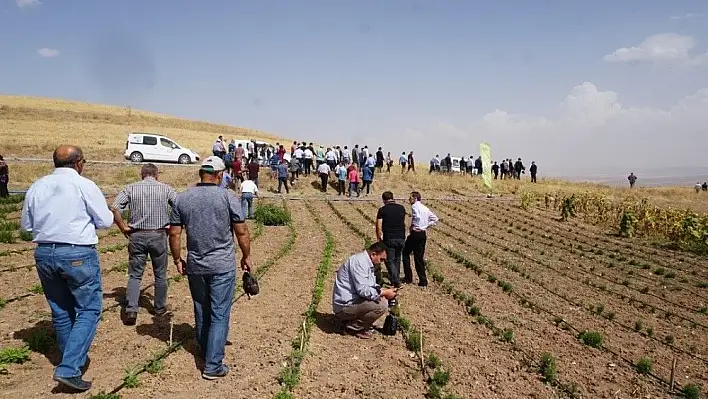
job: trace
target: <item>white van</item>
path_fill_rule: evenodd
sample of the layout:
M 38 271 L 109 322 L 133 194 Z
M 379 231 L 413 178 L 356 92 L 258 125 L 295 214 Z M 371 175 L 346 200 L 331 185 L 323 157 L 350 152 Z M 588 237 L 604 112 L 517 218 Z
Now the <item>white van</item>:
M 134 162 L 152 161 L 175 162 L 182 164 L 188 164 L 200 161 L 199 154 L 188 149 L 180 146 L 169 138 L 160 135 L 145 133 L 130 133 L 126 142 L 126 146 L 124 155 L 125 159 Z

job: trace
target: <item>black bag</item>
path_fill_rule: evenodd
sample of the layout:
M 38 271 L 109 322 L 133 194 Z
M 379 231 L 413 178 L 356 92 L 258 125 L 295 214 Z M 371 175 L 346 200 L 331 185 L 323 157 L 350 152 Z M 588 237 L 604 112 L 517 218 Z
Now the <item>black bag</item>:
M 395 315 L 391 314 L 389 314 L 386 318 L 383 326 L 382 333 L 385 335 L 392 336 L 396 335 L 396 332 L 398 328 L 398 319 Z
M 259 287 L 256 279 L 247 272 L 244 272 L 242 278 L 242 283 L 244 291 L 249 297 L 257 295 L 259 292 Z

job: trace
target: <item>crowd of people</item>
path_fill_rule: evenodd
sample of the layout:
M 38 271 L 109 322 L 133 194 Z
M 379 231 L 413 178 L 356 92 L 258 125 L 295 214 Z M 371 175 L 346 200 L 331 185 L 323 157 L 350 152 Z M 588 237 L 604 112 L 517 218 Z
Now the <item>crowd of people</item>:
M 242 200 L 248 196 L 222 187 L 227 168 L 222 155 L 204 158 L 199 170 L 199 183 L 179 193 L 160 179 L 159 169 L 149 162 L 141 167 L 141 179 L 124 187 L 110 204 L 94 182 L 82 176 L 86 163 L 82 150 L 76 146 L 62 145 L 53 152 L 54 172 L 40 178 L 31 185 L 25 196 L 20 219 L 21 229 L 32 234 L 35 244 L 36 270 L 50 309 L 61 359 L 53 372 L 53 379 L 62 385 L 78 391 L 90 390 L 92 384 L 83 378 L 89 363 L 88 353 L 101 320 L 103 296 L 97 230 L 110 228 L 114 223 L 128 240 L 128 276 L 125 306 L 120 315 L 125 326 L 134 326 L 138 320 L 140 287 L 148 256 L 151 260 L 155 281 L 152 314 L 159 319 L 169 314 L 167 274 L 170 255 L 177 272 L 187 276 L 194 309 L 195 333 L 204 379 L 215 380 L 228 375 L 229 367 L 223 362 L 236 283 L 236 244 L 241 252 L 240 267 L 244 273 L 252 270 L 250 237 Z M 413 256 L 419 286 L 427 287 L 424 259 L 426 230 L 439 220 L 422 202 L 418 191 L 409 195 L 412 216 L 410 226 L 405 225 L 406 212 L 403 206 L 394 202 L 392 193 L 387 191 L 382 196 L 384 204 L 377 214 L 376 243 L 347 259 L 337 272 L 332 297 L 334 315 L 344 323 L 344 332 L 363 339 L 371 337 L 373 323 L 384 314 L 401 285 L 413 282 L 410 257 Z M 374 265 L 386 261 L 391 288 L 385 288 L 373 275 Z M 186 235 L 186 254 L 182 253 L 181 238 Z M 321 170 L 330 165 L 325 161 L 316 167 Z M 242 187 L 250 181 L 255 187 L 256 181 L 249 179 L 240 183 Z M 405 276 L 399 278 L 401 260 Z

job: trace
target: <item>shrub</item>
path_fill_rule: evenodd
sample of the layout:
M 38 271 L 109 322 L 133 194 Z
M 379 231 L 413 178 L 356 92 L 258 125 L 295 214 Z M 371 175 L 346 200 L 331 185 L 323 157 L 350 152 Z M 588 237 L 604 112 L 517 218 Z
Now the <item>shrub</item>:
M 406 344 L 409 350 L 416 352 L 420 351 L 421 346 L 421 342 L 422 336 L 418 330 L 412 330 L 407 333 L 406 339 Z M 424 338 L 423 341 L 424 344 Z
M 635 323 L 634 330 L 638 332 L 642 330 L 643 328 L 643 323 L 641 319 L 638 319 Z
M 15 238 L 12 231 L 2 230 L 0 230 L 0 243 L 6 243 L 11 244 L 15 242 Z
M 19 223 L 14 221 L 4 221 L 0 222 L 0 230 L 5 231 L 14 231 L 19 229 Z
M 442 365 L 441 361 L 434 353 L 430 353 L 426 361 L 426 365 L 432 369 L 436 369 Z
M 441 387 L 446 385 L 449 381 L 450 374 L 449 371 L 440 369 L 441 368 L 437 368 L 434 372 L 433 376 L 431 378 L 431 383 L 437 385 Z
M 696 384 L 687 384 L 684 388 L 683 386 L 682 392 L 683 396 L 688 399 L 699 399 L 700 397 L 700 389 L 698 385 Z
M 258 204 L 254 213 L 254 216 L 257 222 L 267 226 L 284 226 L 291 222 L 291 213 L 286 209 L 270 204 Z
M 653 367 L 653 363 L 651 359 L 646 357 L 639 359 L 635 365 L 636 368 L 639 373 L 643 374 L 647 374 L 651 373 Z
M 556 379 L 557 369 L 556 359 L 549 353 L 542 353 L 540 360 L 540 372 L 543 377 L 545 382 L 549 383 L 553 383 Z
M 9 364 L 14 363 L 21 364 L 30 359 L 30 349 L 27 345 L 22 347 L 11 347 L 3 348 L 0 352 L 0 364 Z
M 23 241 L 32 241 L 33 237 L 33 234 L 30 232 L 24 231 L 20 231 L 19 236 L 19 238 Z
M 603 335 L 599 332 L 586 330 L 580 334 L 579 338 L 582 343 L 589 346 L 596 348 L 601 348 L 603 344 Z

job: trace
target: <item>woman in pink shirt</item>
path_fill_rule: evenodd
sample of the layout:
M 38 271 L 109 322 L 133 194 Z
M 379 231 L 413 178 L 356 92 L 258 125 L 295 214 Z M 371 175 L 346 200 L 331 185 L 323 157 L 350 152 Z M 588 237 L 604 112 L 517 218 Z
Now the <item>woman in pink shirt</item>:
M 355 191 L 357 195 L 358 198 L 360 194 L 359 191 L 359 173 L 356 166 L 353 165 L 349 171 L 348 175 L 349 185 L 349 197 L 351 197 L 352 193 L 352 191 Z

